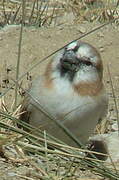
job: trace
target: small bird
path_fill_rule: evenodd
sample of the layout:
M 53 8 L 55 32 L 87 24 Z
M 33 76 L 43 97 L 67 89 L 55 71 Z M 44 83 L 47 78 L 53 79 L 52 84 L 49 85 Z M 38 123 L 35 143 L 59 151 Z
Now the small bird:
M 85 42 L 79 41 L 73 41 L 57 53 L 54 58 L 50 60 L 50 61 L 46 67 L 44 74 L 40 75 L 36 80 L 34 80 L 23 102 L 22 108 L 22 112 L 20 119 L 31 124 L 31 125 L 46 131 L 48 133 L 69 145 L 77 146 L 77 144 L 61 127 L 57 125 L 57 123 L 47 116 L 48 114 L 72 133 L 74 137 L 80 141 L 81 143 L 86 144 L 88 140 L 89 136 L 91 136 L 99 120 L 103 118 L 106 113 L 108 104 L 108 99 L 105 92 L 104 86 L 102 81 L 103 77 L 103 66 L 100 54 L 94 47 L 89 44 Z M 47 112 L 46 114 L 43 111 Z

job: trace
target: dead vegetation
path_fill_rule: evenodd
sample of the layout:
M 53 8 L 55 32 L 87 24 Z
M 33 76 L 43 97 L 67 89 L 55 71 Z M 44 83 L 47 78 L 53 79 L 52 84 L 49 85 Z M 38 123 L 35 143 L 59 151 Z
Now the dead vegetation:
M 45 1 L 41 1 L 35 0 L 34 1 L 24 0 L 25 16 L 24 21 L 24 25 L 41 27 L 42 26 L 57 25 L 58 23 L 58 19 L 62 17 L 63 18 L 65 14 L 69 13 L 73 14 L 75 23 L 80 23 L 84 21 L 88 21 L 91 22 L 96 21 L 103 22 L 111 20 L 119 16 L 119 3 L 118 1 L 106 0 L 103 1 L 99 0 L 91 0 L 93 1 L 87 0 L 74 0 L 64 1 L 62 2 L 61 0 L 55 1 L 49 0 Z M 22 2 L 21 0 L 17 1 L 13 0 L 2 0 L 0 3 L 0 25 L 3 26 L 7 24 L 20 24 L 22 20 Z
M 118 17 L 119 13 L 118 5 L 118 1 L 112 2 L 114 1 L 104 0 L 105 1 L 97 0 L 87 0 L 81 1 L 75 0 L 71 0 L 69 3 L 68 7 L 70 7 L 72 11 L 75 16 L 76 19 L 75 20 L 76 22 L 81 23 L 83 21 L 87 21 L 91 22 L 96 21 L 103 22 L 111 20 L 117 17 Z
M 54 179 L 63 180 L 77 179 L 85 177 L 90 177 L 90 175 L 93 180 L 93 174 L 95 179 L 109 178 L 110 179 L 119 179 L 119 173 L 116 166 L 111 162 L 111 166 L 109 167 L 103 164 L 103 162 L 85 157 L 85 152 L 89 152 L 87 149 L 82 147 L 81 149 L 69 147 L 60 142 L 44 132 L 42 132 L 38 129 L 34 128 L 29 125 L 22 122 L 18 120 L 19 115 L 19 111 L 20 105 L 18 106 L 19 102 L 17 98 L 19 92 L 25 89 L 21 88 L 21 84 L 16 83 L 15 90 L 15 96 L 11 106 L 9 108 L 5 99 L 5 97 L 11 88 L 12 87 L 7 87 L 9 79 L 4 82 L 2 80 L 2 85 L 6 89 L 6 93 L 3 95 L 1 91 L 0 108 L 0 112 L 1 116 L 0 127 L 1 128 L 0 135 L 0 156 L 8 163 L 13 164 L 15 169 L 15 166 L 24 166 L 24 170 L 27 166 L 29 168 L 21 174 L 17 171 L 10 175 L 11 177 L 25 179 L 33 180 L 38 179 Z M 19 39 L 19 44 L 18 61 L 16 75 L 16 79 L 14 82 L 18 80 L 19 76 L 19 63 L 21 54 L 20 49 L 21 46 L 20 41 L 22 41 L 22 29 L 24 25 L 31 26 L 42 27 L 40 26 L 58 25 L 58 16 L 63 16 L 64 13 L 73 13 L 75 19 L 75 23 L 80 23 L 83 21 L 90 21 L 88 22 L 96 21 L 103 22 L 115 19 L 118 15 L 118 0 L 114 3 L 105 1 L 85 1 L 71 0 L 67 2 L 57 1 L 55 4 L 54 1 L 40 1 L 36 0 L 31 2 L 32 1 L 25 1 L 3 0 L 0 4 L 0 9 L 1 17 L 0 21 L 1 27 L 7 24 L 21 24 L 21 35 Z M 101 125 L 97 127 L 97 132 L 103 132 L 107 131 L 108 122 L 106 122 Z M 22 130 L 17 127 L 16 122 L 28 129 L 29 133 Z M 115 103 L 117 114 L 117 120 L 118 118 L 118 109 Z M 32 135 L 33 131 L 35 131 L 37 135 Z M 113 96 L 116 100 L 115 95 L 113 90 Z M 0 176 L 3 175 L 1 170 Z M 113 89 L 113 83 L 112 85 L 112 91 Z

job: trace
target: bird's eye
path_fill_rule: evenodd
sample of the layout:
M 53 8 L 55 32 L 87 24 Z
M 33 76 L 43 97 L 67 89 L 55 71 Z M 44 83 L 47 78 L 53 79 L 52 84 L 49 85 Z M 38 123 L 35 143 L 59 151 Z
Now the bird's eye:
M 89 61 L 85 61 L 85 63 L 88 67 L 89 66 L 93 64 Z

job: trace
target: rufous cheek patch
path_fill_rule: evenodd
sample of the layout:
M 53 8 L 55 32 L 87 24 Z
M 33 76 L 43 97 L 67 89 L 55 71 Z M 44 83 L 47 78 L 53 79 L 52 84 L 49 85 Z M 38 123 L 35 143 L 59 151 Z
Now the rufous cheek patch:
M 76 85 L 73 85 L 74 91 L 78 94 L 82 96 L 97 96 L 101 91 L 103 87 L 103 83 L 99 81 L 96 81 L 91 83 L 87 82 L 86 83 L 84 82 L 80 83 Z

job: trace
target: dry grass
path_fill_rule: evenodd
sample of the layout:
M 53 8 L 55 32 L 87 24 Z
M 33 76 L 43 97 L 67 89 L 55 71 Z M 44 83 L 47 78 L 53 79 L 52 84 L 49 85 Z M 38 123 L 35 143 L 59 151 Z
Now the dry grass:
M 32 165 L 35 159 L 36 154 L 39 159 L 42 157 L 43 160 L 44 159 L 46 170 L 42 167 L 37 167 L 40 172 L 41 176 L 46 176 L 50 178 L 54 176 L 54 174 L 50 175 L 50 161 L 56 165 L 58 157 L 62 163 L 66 162 L 71 165 L 68 167 L 64 166 L 64 171 L 65 177 L 69 177 L 69 172 L 71 177 L 75 177 L 75 173 L 73 172 L 77 171 L 78 166 L 78 170 L 83 168 L 84 169 L 88 169 L 92 172 L 102 176 L 111 178 L 112 179 L 119 179 L 119 174 L 118 176 L 117 170 L 115 173 L 115 168 L 113 164 L 110 168 L 108 168 L 102 164 L 102 162 L 96 159 L 89 158 L 85 156 L 85 153 L 90 153 L 90 151 L 89 150 L 71 147 L 59 142 L 59 140 L 55 139 L 47 134 L 47 135 L 43 132 L 23 122 L 19 121 L 18 121 L 17 117 L 19 116 L 19 107 L 11 114 L 8 113 L 4 100 L 1 100 L 1 114 L 2 118 L 0 124 L 1 129 L 0 138 L 0 152 L 1 156 L 8 160 L 9 160 L 13 163 L 20 163 L 22 164 L 27 162 L 28 164 Z M 16 122 L 26 128 L 30 131 L 29 133 L 18 128 L 15 125 Z M 15 159 L 14 153 L 10 154 L 7 150 L 8 147 L 12 147 L 16 153 L 16 157 Z M 60 179 L 62 176 L 59 171 L 60 167 L 60 165 L 58 165 L 56 170 L 59 175 Z M 93 152 L 91 152 L 95 154 L 99 154 L 103 155 L 104 154 Z M 29 157 L 27 153 L 33 153 Z M 35 134 L 33 133 L 35 130 Z
M 57 2 L 55 3 L 54 3 L 51 1 L 47 1 L 45 2 L 37 0 L 31 1 L 25 0 L 24 3 L 25 12 L 24 25 L 30 25 L 39 27 L 44 26 L 48 26 L 56 23 L 56 20 L 59 15 L 61 15 L 62 11 L 63 11 L 62 4 Z M 8 0 L 4 0 L 0 2 L 0 12 L 1 16 L 0 20 L 1 26 L 3 26 L 7 24 L 21 24 L 22 18 L 22 1 L 18 1 L 12 0 L 13 1 Z
M 0 104 L 0 111 L 1 116 L 0 127 L 1 128 L 0 135 L 0 155 L 12 163 L 17 163 L 30 165 L 36 173 L 32 178 L 26 176 L 22 176 L 20 178 L 29 179 L 35 178 L 40 179 L 71 179 L 76 178 L 76 174 L 78 173 L 78 178 L 85 168 L 96 174 L 100 178 L 101 176 L 105 178 L 114 179 L 119 179 L 119 173 L 116 169 L 113 163 L 111 167 L 104 166 L 102 162 L 96 159 L 91 159 L 85 156 L 85 153 L 90 151 L 83 147 L 82 149 L 70 147 L 62 143 L 57 139 L 25 123 L 18 120 L 20 106 L 17 106 L 17 95 L 19 89 L 19 85 L 17 81 L 19 78 L 19 65 L 21 50 L 22 32 L 22 28 L 21 33 L 19 40 L 18 59 L 16 78 L 15 99 L 12 104 L 11 108 L 7 109 L 7 104 L 4 99 L 4 96 L 1 97 Z M 22 24 L 21 28 L 25 25 L 34 25 L 38 27 L 51 25 L 52 23 L 56 23 L 57 16 L 61 13 L 72 11 L 75 17 L 75 21 L 80 22 L 85 20 L 90 21 L 98 20 L 100 21 L 113 20 L 118 12 L 117 7 L 118 9 L 117 2 L 112 5 L 112 2 L 107 4 L 104 1 L 98 8 L 97 5 L 88 4 L 84 1 L 69 1 L 69 3 L 63 3 L 59 2 L 55 4 L 47 2 L 40 2 L 40 3 L 36 0 L 32 3 L 28 1 L 23 1 L 23 5 L 21 1 L 7 1 L 3 0 L 0 5 L 1 20 L 1 25 L 10 24 Z M 105 121 L 98 131 L 104 132 L 107 126 Z M 16 124 L 17 123 L 29 130 L 29 133 L 17 127 Z M 36 163 L 36 159 L 42 160 L 45 163 L 40 165 Z M 11 149 L 15 151 L 15 156 L 13 152 L 9 153 L 8 149 Z M 16 177 L 20 177 L 18 173 Z M 32 134 L 35 130 L 35 135 Z M 25 15 L 23 13 L 25 10 Z
M 96 21 L 103 22 L 111 20 L 119 16 L 119 12 L 118 1 L 106 0 L 103 1 L 99 0 L 85 1 L 87 0 L 72 0 L 66 1 L 66 0 L 62 2 L 61 0 L 55 1 L 50 0 L 46 1 L 41 1 L 35 0 L 33 1 L 25 0 L 25 14 L 24 25 L 41 27 L 42 26 L 57 25 L 58 23 L 58 17 L 63 18 L 64 13 L 73 13 L 75 23 L 80 23 L 84 21 L 88 21 L 91 22 Z M 13 0 L 2 0 L 0 3 L 0 25 L 3 26 L 7 24 L 20 24 L 22 20 L 22 2 L 21 0 L 17 1 Z
M 87 0 L 82 1 L 74 0 L 70 0 L 67 7 L 69 8 L 67 9 L 71 9 L 75 17 L 75 21 L 78 23 L 80 23 L 84 21 L 88 21 L 91 22 L 96 21 L 103 22 L 111 20 L 119 16 L 118 1 L 114 1 L 106 0 L 103 1 L 99 0 L 85 1 Z

